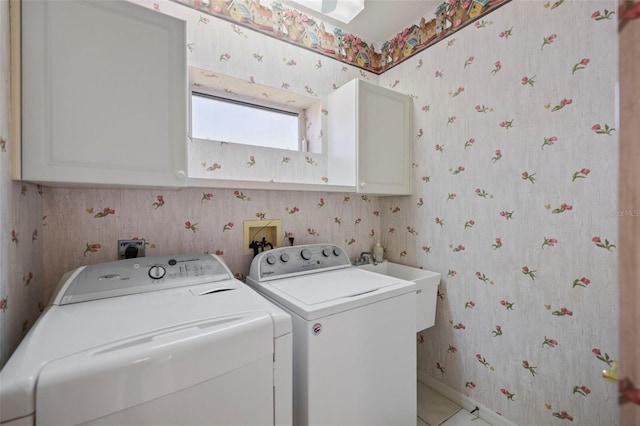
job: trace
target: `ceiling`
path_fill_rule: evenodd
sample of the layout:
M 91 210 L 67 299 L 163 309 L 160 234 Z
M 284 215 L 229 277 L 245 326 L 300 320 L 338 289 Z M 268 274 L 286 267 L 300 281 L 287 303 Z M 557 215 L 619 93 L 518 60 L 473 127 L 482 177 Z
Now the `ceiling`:
M 373 43 L 376 47 L 389 40 L 404 29 L 418 23 L 423 15 L 428 20 L 432 18 L 437 7 L 444 0 L 364 0 L 364 10 L 357 15 L 348 25 L 296 3 L 282 1 L 289 6 L 302 11 L 311 16 L 335 26 L 346 32 L 357 36 L 365 41 Z M 350 0 L 337 0 L 341 2 Z

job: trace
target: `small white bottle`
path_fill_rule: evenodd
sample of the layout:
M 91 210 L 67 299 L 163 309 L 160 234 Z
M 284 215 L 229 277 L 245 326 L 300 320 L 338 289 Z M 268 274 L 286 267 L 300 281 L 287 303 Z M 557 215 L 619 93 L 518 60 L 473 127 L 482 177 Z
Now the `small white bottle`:
M 372 251 L 373 257 L 376 262 L 382 262 L 384 258 L 384 249 L 381 245 L 379 240 L 373 248 Z

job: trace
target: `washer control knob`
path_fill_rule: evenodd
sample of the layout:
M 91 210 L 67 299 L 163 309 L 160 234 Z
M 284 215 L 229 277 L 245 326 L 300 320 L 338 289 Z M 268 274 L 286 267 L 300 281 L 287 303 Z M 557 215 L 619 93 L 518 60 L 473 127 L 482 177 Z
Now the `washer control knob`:
M 154 265 L 149 269 L 148 274 L 150 278 L 155 279 L 161 279 L 165 276 L 166 272 L 166 269 L 161 265 Z
M 268 255 L 267 257 L 266 255 L 266 260 L 267 264 L 272 265 L 274 265 L 276 262 L 276 257 L 273 255 Z
M 322 255 L 325 257 L 329 257 L 331 253 L 331 250 L 328 248 L 324 248 L 322 251 Z
M 336 248 L 333 249 L 333 254 L 336 256 L 340 256 L 341 254 L 341 249 L 336 247 Z
M 312 256 L 312 255 L 311 251 L 307 249 L 302 249 L 300 255 L 301 253 L 301 257 L 305 260 L 309 260 Z
M 289 255 L 286 253 L 282 253 L 280 256 L 280 260 L 285 263 L 289 261 Z

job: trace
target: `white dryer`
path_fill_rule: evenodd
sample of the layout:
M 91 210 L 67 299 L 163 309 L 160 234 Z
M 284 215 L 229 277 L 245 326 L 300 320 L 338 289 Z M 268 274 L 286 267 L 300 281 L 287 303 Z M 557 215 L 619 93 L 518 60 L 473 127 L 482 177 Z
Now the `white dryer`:
M 415 338 L 416 300 L 414 283 L 352 267 L 346 253 L 338 246 L 327 244 L 316 244 L 280 248 L 261 253 L 253 259 L 247 283 L 291 314 L 293 321 L 293 378 L 294 424 L 298 426 L 416 426 L 416 349 Z
M 0 424 L 5 425 L 190 425 L 291 425 L 291 389 L 292 323 L 289 315 L 234 278 L 220 258 L 212 255 L 179 255 L 131 259 L 82 267 L 64 275 L 51 304 L 32 328 L 0 373 Z

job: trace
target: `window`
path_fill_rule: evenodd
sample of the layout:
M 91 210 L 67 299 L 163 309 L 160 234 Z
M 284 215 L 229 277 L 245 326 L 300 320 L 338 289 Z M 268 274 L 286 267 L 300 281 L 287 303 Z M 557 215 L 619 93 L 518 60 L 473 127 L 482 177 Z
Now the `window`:
M 226 142 L 298 151 L 307 151 L 304 132 L 305 126 L 305 115 L 304 110 L 250 102 L 240 99 L 223 97 L 193 91 L 191 98 L 191 134 L 192 138 Z

